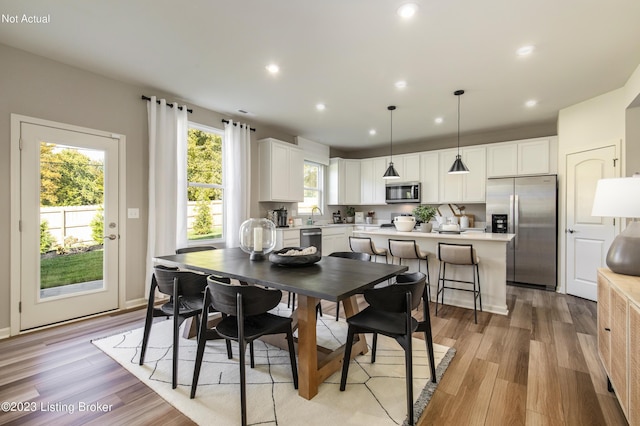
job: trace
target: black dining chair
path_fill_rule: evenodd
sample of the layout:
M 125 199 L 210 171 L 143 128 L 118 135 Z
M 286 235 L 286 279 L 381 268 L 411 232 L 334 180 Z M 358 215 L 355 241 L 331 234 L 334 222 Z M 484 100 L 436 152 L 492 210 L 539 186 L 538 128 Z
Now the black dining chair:
M 334 257 L 344 258 L 362 261 L 371 261 L 371 255 L 367 253 L 361 252 L 349 252 L 343 251 L 341 252 L 334 252 L 328 255 Z M 340 302 L 336 302 L 336 321 L 339 321 Z
M 355 334 L 374 333 L 371 362 L 374 363 L 377 345 L 377 334 L 382 334 L 395 339 L 405 351 L 406 389 L 408 424 L 414 425 L 413 401 L 412 332 L 424 330 L 431 369 L 431 380 L 435 383 L 436 379 L 428 303 L 425 299 L 425 291 L 426 275 L 418 272 L 397 275 L 396 283 L 385 287 L 364 290 L 364 296 L 369 306 L 357 314 L 347 319 L 348 329 L 340 386 L 341 391 L 345 391 L 353 342 Z M 423 310 L 424 319 L 421 323 L 411 316 L 411 311 L 419 306 L 421 299 L 423 303 Z
M 216 326 L 216 332 L 228 341 L 233 340 L 239 342 L 239 357 L 241 409 L 242 426 L 247 424 L 246 408 L 245 355 L 247 344 L 262 336 L 278 334 L 286 334 L 294 384 L 294 388 L 298 389 L 298 375 L 292 328 L 292 319 L 275 315 L 268 312 L 279 304 L 283 293 L 279 290 L 267 289 L 255 286 L 238 286 L 220 282 L 211 276 L 207 278 L 208 284 L 204 300 L 205 306 L 210 306 L 226 315 Z M 194 399 L 195 395 L 207 337 L 207 325 L 204 320 L 200 327 L 194 372 L 190 397 Z M 253 357 L 253 352 L 251 349 L 251 367 L 254 368 Z
M 207 284 L 206 275 L 188 271 L 181 271 L 175 268 L 157 264 L 154 268 L 149 296 L 139 363 L 143 365 L 154 317 L 173 317 L 173 354 L 172 377 L 172 388 L 176 389 L 177 383 L 179 336 L 180 325 L 188 318 L 196 317 L 196 325 L 200 323 L 199 319 L 203 309 L 203 294 Z M 159 307 L 155 307 L 155 296 L 156 290 L 168 296 L 170 300 Z

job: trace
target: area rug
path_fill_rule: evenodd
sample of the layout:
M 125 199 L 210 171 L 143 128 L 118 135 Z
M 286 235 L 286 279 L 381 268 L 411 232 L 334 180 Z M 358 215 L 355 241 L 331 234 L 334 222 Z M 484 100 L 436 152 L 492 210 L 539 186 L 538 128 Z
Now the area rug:
M 371 364 L 370 352 L 351 361 L 346 390 L 339 392 L 340 372 L 335 373 L 319 386 L 319 394 L 310 401 L 300 397 L 293 386 L 288 352 L 262 342 L 255 342 L 255 368 L 246 368 L 248 424 L 253 425 L 398 425 L 406 423 L 406 410 L 404 353 L 399 344 L 392 339 L 379 335 L 375 364 Z M 144 365 L 138 365 L 143 329 L 138 329 L 93 341 L 95 345 L 119 363 L 176 408 L 198 424 L 221 426 L 241 424 L 238 355 L 238 345 L 232 342 L 234 359 L 227 359 L 224 340 L 208 341 L 195 399 L 189 398 L 196 348 L 195 339 L 180 339 L 179 355 L 178 386 L 175 390 L 171 388 L 172 351 L 171 346 L 172 320 L 161 320 L 153 325 Z M 424 340 L 413 338 L 415 417 L 417 421 L 438 384 L 431 384 L 426 346 Z M 347 322 L 326 316 L 318 319 L 317 338 L 319 344 L 329 348 L 337 348 L 346 341 Z M 455 353 L 455 349 L 434 344 L 437 378 L 438 383 Z M 282 304 L 278 309 L 281 316 L 291 312 Z M 366 337 L 370 348 L 371 335 Z

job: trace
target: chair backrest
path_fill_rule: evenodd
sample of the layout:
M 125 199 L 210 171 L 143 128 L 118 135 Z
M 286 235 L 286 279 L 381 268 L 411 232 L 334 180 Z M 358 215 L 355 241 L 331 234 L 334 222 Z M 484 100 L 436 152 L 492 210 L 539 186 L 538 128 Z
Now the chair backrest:
M 418 248 L 415 240 L 403 240 L 389 239 L 389 251 L 392 256 L 397 257 L 404 259 L 419 258 Z
M 371 238 L 365 237 L 351 237 L 350 235 L 349 240 L 350 247 L 353 252 L 367 253 L 371 255 L 375 255 L 374 246 Z
M 419 272 L 401 274 L 396 277 L 396 283 L 389 286 L 378 288 L 368 289 L 364 291 L 364 298 L 372 308 L 385 311 L 398 313 L 410 311 L 417 308 L 423 295 L 426 282 L 426 274 Z M 406 298 L 406 292 L 411 292 L 411 306 L 407 309 Z
M 462 244 L 440 243 L 438 245 L 438 259 L 448 263 L 462 265 L 472 265 L 476 263 L 476 258 L 475 251 L 472 244 Z
M 160 292 L 167 295 L 172 296 L 173 294 L 174 281 L 176 278 L 179 282 L 179 295 L 188 297 L 193 296 L 201 296 L 207 285 L 206 275 L 188 271 L 181 271 L 176 268 L 169 268 L 159 265 L 154 268 L 154 276 Z
M 282 297 L 282 293 L 280 290 L 266 289 L 257 286 L 241 285 L 233 285 L 218 281 L 215 276 L 210 276 L 206 278 L 208 284 L 207 288 L 211 296 L 211 305 L 218 311 L 231 316 L 237 316 L 237 306 L 238 294 L 242 295 L 242 308 L 244 316 L 250 316 L 262 314 L 270 310 L 278 305 Z
M 371 255 L 367 253 L 359 252 L 334 252 L 330 254 L 328 256 L 335 257 L 345 258 L 364 261 L 370 261 L 371 259 Z
M 188 253 L 195 252 L 213 250 L 217 249 L 217 247 L 211 246 L 193 246 L 189 247 L 185 247 L 176 249 L 176 254 Z

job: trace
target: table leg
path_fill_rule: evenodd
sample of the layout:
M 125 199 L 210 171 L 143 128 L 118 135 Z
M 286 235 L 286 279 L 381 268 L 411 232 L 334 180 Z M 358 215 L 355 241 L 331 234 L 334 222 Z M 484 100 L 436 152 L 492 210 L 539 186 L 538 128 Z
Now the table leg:
M 299 395 L 306 399 L 312 399 L 318 392 L 318 361 L 316 327 L 316 313 L 315 308 L 319 299 L 298 294 L 297 314 L 298 324 L 298 355 Z

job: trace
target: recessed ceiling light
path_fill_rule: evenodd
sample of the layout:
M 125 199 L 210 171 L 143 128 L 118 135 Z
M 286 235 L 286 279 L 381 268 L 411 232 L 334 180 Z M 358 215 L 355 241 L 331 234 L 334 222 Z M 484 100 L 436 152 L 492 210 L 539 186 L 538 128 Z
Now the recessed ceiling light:
M 525 106 L 531 108 L 531 107 L 535 107 L 537 104 L 538 103 L 537 100 L 532 99 L 525 102 Z
M 395 87 L 399 89 L 403 89 L 406 88 L 407 84 L 407 82 L 405 81 L 399 81 L 395 83 Z
M 371 129 L 370 131 L 369 129 L 369 135 L 374 136 L 372 135 L 376 135 L 376 133 L 377 133 L 375 129 Z
M 397 10 L 397 14 L 401 17 L 405 19 L 408 19 L 414 16 L 417 11 L 418 7 L 418 5 L 414 3 L 407 3 L 398 8 Z
M 322 111 L 326 109 L 326 105 L 322 103 L 318 103 L 317 105 L 316 103 L 316 109 L 320 111 Z
M 527 45 L 519 48 L 516 52 L 518 56 L 526 56 L 531 54 L 534 50 L 534 46 L 532 45 Z
M 444 120 L 443 119 L 442 117 L 438 117 L 434 119 L 434 122 L 437 124 L 442 124 Z
M 271 74 L 275 74 L 279 72 L 279 66 L 275 64 L 271 63 L 273 64 L 270 64 L 265 67 L 269 73 L 270 72 Z

